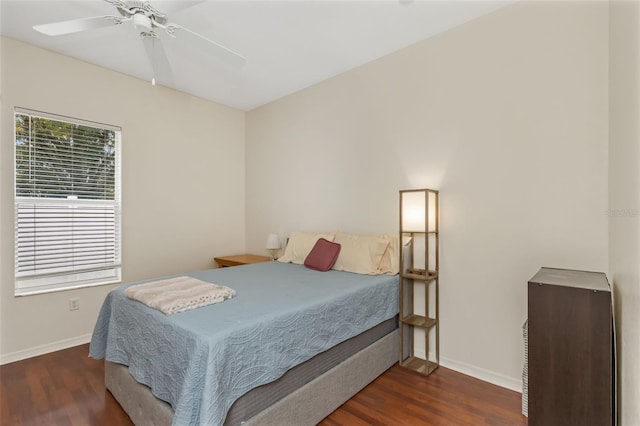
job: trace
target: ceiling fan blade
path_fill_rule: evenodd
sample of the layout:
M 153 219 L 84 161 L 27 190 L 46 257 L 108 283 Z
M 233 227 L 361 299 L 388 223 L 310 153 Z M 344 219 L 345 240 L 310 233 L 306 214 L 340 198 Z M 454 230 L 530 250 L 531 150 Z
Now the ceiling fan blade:
M 121 24 L 125 19 L 121 17 L 111 16 L 96 16 L 98 17 L 84 18 L 71 20 L 33 26 L 33 29 L 48 36 L 56 36 L 74 33 L 78 32 Z
M 152 68 L 152 83 L 158 82 L 168 87 L 173 87 L 173 75 L 165 50 L 159 37 L 154 32 L 143 32 L 140 35 Z
M 246 58 L 239 54 L 211 40 L 188 29 L 175 24 L 168 24 L 166 29 L 169 34 L 192 45 L 197 47 L 206 53 L 210 54 L 220 61 L 238 69 L 242 68 L 246 62 Z

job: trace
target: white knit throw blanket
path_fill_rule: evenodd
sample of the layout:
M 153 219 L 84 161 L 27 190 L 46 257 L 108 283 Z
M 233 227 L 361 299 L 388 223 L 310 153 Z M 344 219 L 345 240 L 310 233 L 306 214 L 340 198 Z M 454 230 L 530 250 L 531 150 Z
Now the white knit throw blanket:
M 129 298 L 136 300 L 162 312 L 166 315 L 170 315 L 216 303 L 232 298 L 236 295 L 236 291 L 228 287 L 210 283 L 186 276 L 179 277 L 156 281 L 132 286 L 125 289 L 125 295 Z

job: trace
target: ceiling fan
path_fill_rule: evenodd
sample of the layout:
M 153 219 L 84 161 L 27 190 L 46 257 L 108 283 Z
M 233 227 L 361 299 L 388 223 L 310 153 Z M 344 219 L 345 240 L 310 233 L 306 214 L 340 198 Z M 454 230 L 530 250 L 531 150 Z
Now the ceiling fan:
M 140 31 L 140 36 L 153 70 L 152 82 L 155 86 L 156 80 L 170 86 L 173 79 L 170 64 L 158 33 L 160 29 L 170 36 L 200 48 L 220 61 L 235 68 L 240 68 L 245 64 L 246 60 L 243 56 L 222 45 L 177 24 L 169 22 L 168 15 L 156 9 L 147 1 L 103 0 L 115 7 L 120 16 L 98 16 L 51 23 L 33 26 L 34 30 L 49 36 L 58 36 L 106 27 L 119 25 L 131 22 L 136 29 Z M 174 11 L 190 7 L 204 1 L 181 1 L 172 9 Z

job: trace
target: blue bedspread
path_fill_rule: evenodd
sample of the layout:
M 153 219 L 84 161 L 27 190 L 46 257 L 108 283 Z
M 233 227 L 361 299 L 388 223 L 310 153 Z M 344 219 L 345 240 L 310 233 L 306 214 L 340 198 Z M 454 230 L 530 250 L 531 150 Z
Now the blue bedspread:
M 227 286 L 236 290 L 236 297 L 223 302 L 169 316 L 126 297 L 123 290 L 131 284 L 121 286 L 109 293 L 101 309 L 90 345 L 91 357 L 127 365 L 135 380 L 150 387 L 155 396 L 170 403 L 175 410 L 173 425 L 221 425 L 235 400 L 253 388 L 270 382 L 282 376 L 286 371 L 325 350 L 398 314 L 397 276 L 369 276 L 336 271 L 319 272 L 308 269 L 301 265 L 268 262 L 257 264 L 195 272 L 188 275 L 201 280 Z

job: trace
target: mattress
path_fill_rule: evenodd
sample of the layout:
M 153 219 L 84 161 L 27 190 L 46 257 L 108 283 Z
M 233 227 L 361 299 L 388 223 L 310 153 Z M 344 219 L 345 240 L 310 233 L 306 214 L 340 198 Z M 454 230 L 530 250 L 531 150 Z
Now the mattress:
M 233 403 L 248 391 L 278 379 L 290 369 L 396 315 L 397 311 L 397 277 L 360 275 L 337 271 L 317 272 L 298 265 L 270 262 L 259 264 L 196 272 L 188 275 L 201 280 L 228 286 L 236 290 L 237 297 L 221 303 L 170 316 L 166 316 L 124 296 L 125 285 L 111 292 L 102 307 L 91 343 L 91 356 L 128 366 L 130 374 L 139 382 L 149 386 L 156 397 L 170 403 L 175 412 L 173 424 L 222 424 Z

